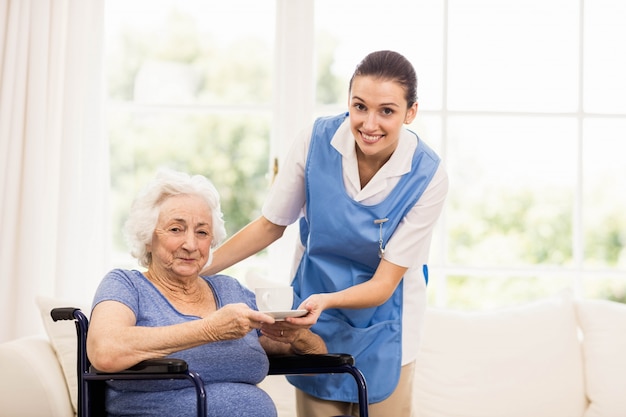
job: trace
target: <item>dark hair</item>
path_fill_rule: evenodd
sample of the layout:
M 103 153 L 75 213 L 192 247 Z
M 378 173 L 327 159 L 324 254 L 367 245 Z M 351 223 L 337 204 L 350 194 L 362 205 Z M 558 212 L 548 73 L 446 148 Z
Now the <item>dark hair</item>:
M 384 50 L 370 53 L 357 65 L 355 70 L 349 83 L 349 91 L 351 91 L 353 81 L 356 76 L 371 76 L 387 80 L 398 82 L 405 90 L 405 97 L 410 108 L 417 99 L 417 77 L 413 65 L 402 55 L 393 51 Z

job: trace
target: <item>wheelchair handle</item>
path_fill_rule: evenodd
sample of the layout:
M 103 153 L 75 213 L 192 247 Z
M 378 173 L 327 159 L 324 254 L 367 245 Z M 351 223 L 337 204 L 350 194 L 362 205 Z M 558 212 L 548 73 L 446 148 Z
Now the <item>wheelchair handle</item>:
M 50 313 L 52 318 L 54 322 L 61 320 L 75 320 L 74 312 L 81 309 L 70 307 L 60 307 L 52 309 Z

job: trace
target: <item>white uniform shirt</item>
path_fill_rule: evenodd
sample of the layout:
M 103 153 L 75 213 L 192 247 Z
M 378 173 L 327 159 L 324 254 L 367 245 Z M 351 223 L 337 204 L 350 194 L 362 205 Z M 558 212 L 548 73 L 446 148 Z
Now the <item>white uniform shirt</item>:
M 400 223 L 385 247 L 384 259 L 397 265 L 409 268 L 403 279 L 402 364 L 407 364 L 415 359 L 418 346 L 422 320 L 426 306 L 425 281 L 421 267 L 427 263 L 432 235 L 435 223 L 441 212 L 448 189 L 448 176 L 441 162 L 439 167 L 420 199 Z M 350 197 L 364 205 L 374 205 L 385 199 L 403 175 L 410 171 L 413 155 L 417 145 L 414 134 L 403 128 L 396 150 L 387 162 L 376 174 L 365 187 L 361 190 L 355 147 L 355 141 L 350 129 L 349 118 L 346 118 L 333 137 L 331 144 L 342 156 L 343 180 L 346 191 Z M 302 216 L 305 211 L 305 186 L 304 173 L 312 132 L 312 127 L 300 135 L 293 144 L 278 174 L 262 209 L 263 216 L 273 223 L 285 226 L 292 224 Z M 295 255 L 294 266 L 298 265 L 303 253 L 303 248 L 298 238 L 298 248 Z

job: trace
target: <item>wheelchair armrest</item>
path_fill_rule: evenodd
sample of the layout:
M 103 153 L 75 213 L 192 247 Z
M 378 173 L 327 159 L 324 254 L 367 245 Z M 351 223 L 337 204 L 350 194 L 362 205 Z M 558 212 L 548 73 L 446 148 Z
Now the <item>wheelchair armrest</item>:
M 162 373 L 177 374 L 188 372 L 188 365 L 184 360 L 172 358 L 159 358 L 157 359 L 153 359 L 145 360 L 125 370 L 113 373 L 116 374 L 164 374 Z M 91 366 L 90 371 L 97 374 L 107 374 L 107 372 L 100 371 Z
M 313 369 L 335 368 L 347 365 L 353 366 L 355 362 L 354 357 L 348 354 L 317 354 L 295 355 L 288 355 L 284 356 L 280 355 L 269 357 L 269 374 L 289 373 L 289 371 L 296 371 L 304 369 L 310 370 Z

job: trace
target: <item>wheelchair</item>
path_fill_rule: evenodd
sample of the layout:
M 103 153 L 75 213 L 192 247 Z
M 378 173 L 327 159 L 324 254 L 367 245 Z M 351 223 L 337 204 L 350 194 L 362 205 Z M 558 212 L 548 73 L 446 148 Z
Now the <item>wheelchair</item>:
M 51 310 L 51 316 L 54 321 L 65 320 L 75 320 L 77 335 L 77 370 L 78 386 L 77 417 L 106 417 L 104 404 L 106 381 L 123 380 L 159 380 L 186 379 L 194 386 L 196 394 L 197 417 L 207 417 L 207 399 L 204 384 L 199 374 L 189 369 L 185 361 L 172 358 L 162 358 L 143 361 L 124 371 L 112 373 L 100 372 L 92 367 L 87 357 L 86 348 L 86 340 L 89 323 L 87 316 L 78 308 L 68 307 L 59 307 Z M 361 417 L 368 417 L 368 398 L 366 382 L 362 373 L 355 365 L 354 359 L 350 354 L 326 354 L 273 356 L 269 357 L 270 365 L 268 375 L 325 374 L 348 373 L 353 377 L 357 386 L 359 402 L 359 412 Z

